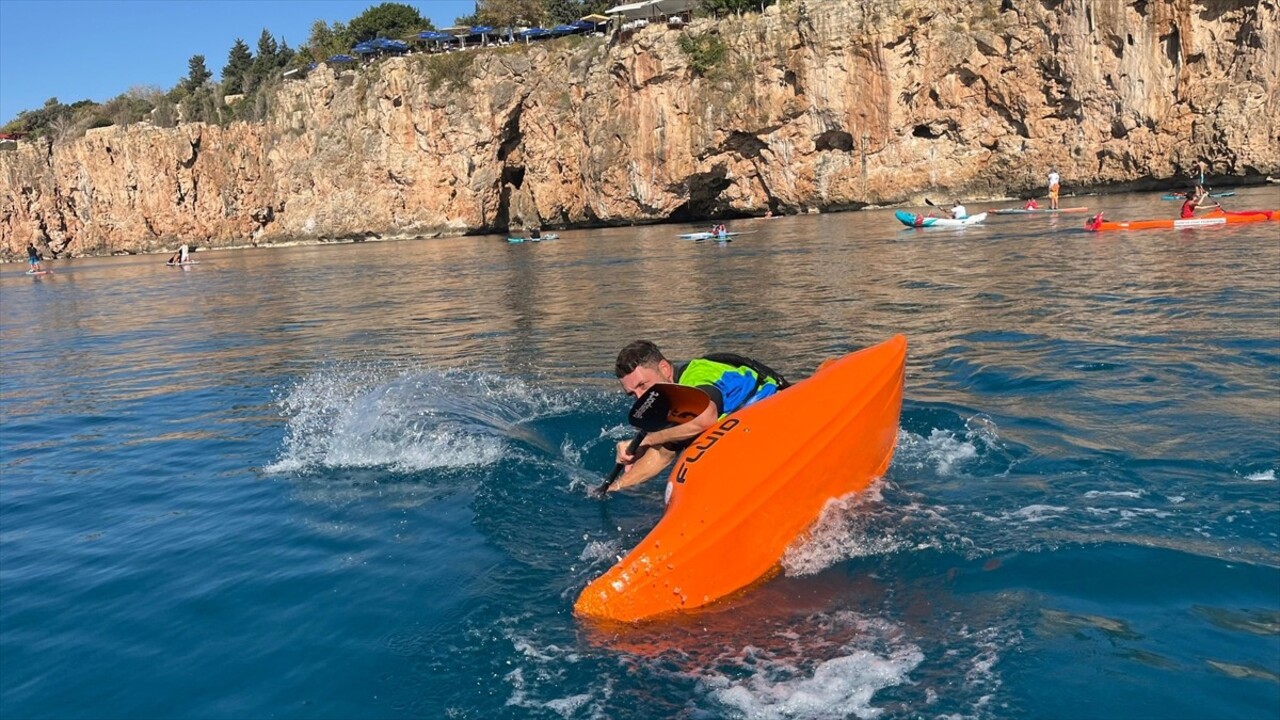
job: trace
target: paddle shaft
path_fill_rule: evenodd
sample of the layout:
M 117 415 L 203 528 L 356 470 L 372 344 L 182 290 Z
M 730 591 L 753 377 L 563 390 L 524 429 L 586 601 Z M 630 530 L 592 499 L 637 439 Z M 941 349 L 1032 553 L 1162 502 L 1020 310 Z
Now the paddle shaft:
M 596 495 L 604 496 L 608 490 L 622 472 L 625 466 L 623 463 L 617 463 L 603 483 L 596 491 Z M 634 456 L 647 433 L 646 431 L 640 431 L 631 442 L 628 447 L 628 455 Z

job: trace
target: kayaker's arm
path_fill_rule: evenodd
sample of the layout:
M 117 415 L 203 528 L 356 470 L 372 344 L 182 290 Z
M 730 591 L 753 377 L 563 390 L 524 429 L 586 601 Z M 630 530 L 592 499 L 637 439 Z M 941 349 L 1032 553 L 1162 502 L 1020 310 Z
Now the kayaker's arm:
M 648 434 L 641 442 L 641 448 L 652 448 L 671 443 L 678 443 L 698 437 L 705 431 L 715 425 L 719 417 L 719 406 L 714 402 L 710 402 L 700 415 L 690 421 Z
M 676 450 L 665 447 L 655 447 L 647 450 L 609 487 L 609 491 L 615 491 L 641 483 L 655 476 L 671 463 L 677 454 Z

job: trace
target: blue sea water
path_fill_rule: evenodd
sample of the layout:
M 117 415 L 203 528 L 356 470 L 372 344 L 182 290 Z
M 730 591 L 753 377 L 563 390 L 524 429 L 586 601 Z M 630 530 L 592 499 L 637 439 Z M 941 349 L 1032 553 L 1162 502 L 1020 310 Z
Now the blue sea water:
M 1084 215 L 992 218 L 981 228 L 902 230 L 886 210 L 730 223 L 741 235 L 728 244 L 681 242 L 679 226 L 566 231 L 558 241 L 512 246 L 493 236 L 205 253 L 187 270 L 165 267 L 161 256 L 55 261 L 53 275 L 32 279 L 13 266 L 0 275 L 0 718 L 1275 718 L 1280 707 L 1280 234 L 1274 224 L 1109 234 L 1082 233 Z M 581 623 L 570 612 L 578 591 L 644 535 L 663 511 L 661 482 L 599 502 L 586 493 L 611 466 L 613 441 L 630 436 L 611 366 L 618 347 L 636 337 L 654 338 L 675 358 L 713 349 L 753 354 L 792 376 L 900 331 L 911 341 L 899 444 L 889 473 L 866 493 L 833 503 L 814 532 L 786 555 L 783 575 L 724 606 L 623 632 Z M 1168 215 L 1171 207 L 1153 194 L 1086 198 L 1118 219 Z M 1242 189 L 1232 205 L 1280 207 L 1280 192 Z

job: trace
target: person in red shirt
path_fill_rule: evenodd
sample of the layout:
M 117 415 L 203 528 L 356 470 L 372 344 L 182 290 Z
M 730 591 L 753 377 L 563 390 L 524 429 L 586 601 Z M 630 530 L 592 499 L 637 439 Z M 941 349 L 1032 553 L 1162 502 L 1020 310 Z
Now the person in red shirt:
M 1187 197 L 1182 206 L 1180 214 L 1180 219 L 1189 219 L 1195 217 L 1196 214 L 1204 200 L 1208 199 L 1208 193 L 1204 191 L 1203 186 L 1197 185 L 1187 193 Z M 1221 209 L 1221 206 L 1215 202 L 1211 207 L 1215 209 Z

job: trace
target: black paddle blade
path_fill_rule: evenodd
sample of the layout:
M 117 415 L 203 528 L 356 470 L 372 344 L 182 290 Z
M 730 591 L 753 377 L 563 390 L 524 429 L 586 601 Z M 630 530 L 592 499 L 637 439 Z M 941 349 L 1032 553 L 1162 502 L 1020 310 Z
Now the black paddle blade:
M 696 388 L 672 383 L 661 383 L 653 386 L 634 403 L 628 414 L 628 421 L 633 426 L 647 432 L 654 432 L 675 424 L 681 424 L 696 418 L 712 403 L 711 398 L 704 392 Z

